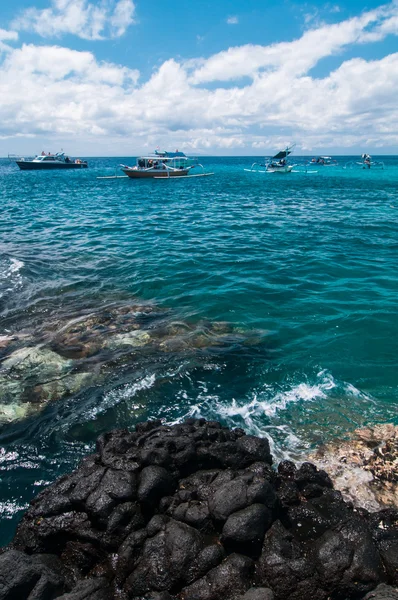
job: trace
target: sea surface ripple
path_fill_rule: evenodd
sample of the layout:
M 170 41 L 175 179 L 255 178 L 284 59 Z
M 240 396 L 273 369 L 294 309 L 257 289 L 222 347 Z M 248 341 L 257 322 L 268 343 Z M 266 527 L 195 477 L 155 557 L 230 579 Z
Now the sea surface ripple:
M 138 420 L 160 417 L 171 423 L 191 415 L 219 419 L 231 426 L 242 426 L 252 433 L 269 436 L 276 456 L 299 457 L 311 447 L 369 422 L 397 421 L 398 385 L 397 355 L 398 239 L 398 157 L 384 157 L 385 170 L 342 169 L 348 157 L 338 157 L 340 167 L 319 167 L 316 173 L 293 173 L 283 176 L 246 172 L 255 158 L 204 158 L 200 160 L 214 177 L 165 181 L 101 180 L 96 177 L 117 173 L 119 164 L 133 162 L 131 158 L 90 158 L 88 170 L 64 172 L 20 172 L 14 164 L 0 159 L 1 210 L 0 229 L 0 336 L 44 328 L 46 323 L 75 317 L 81 310 L 96 311 L 103 307 L 141 302 L 168 313 L 171 321 L 202 328 L 204 338 L 208 333 L 207 323 L 227 322 L 250 340 L 250 332 L 261 332 L 259 343 L 230 344 L 205 348 L 198 354 L 179 352 L 149 354 L 132 364 L 117 362 L 107 379 L 54 402 L 24 420 L 3 425 L 0 430 L 0 496 L 1 544 L 8 542 L 27 503 L 47 483 L 74 468 L 82 457 L 93 449 L 96 436 L 114 427 L 133 426 Z

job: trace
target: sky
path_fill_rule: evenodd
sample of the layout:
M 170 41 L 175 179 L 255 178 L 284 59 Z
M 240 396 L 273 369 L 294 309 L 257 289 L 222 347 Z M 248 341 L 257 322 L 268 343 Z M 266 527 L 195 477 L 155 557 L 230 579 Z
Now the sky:
M 398 154 L 398 1 L 348 0 L 321 2 L 298 0 L 201 0 L 178 2 L 152 0 L 0 0 L 0 157 L 12 153 L 26 155 L 63 149 L 72 156 L 134 156 L 159 148 L 199 155 L 268 155 L 290 143 L 296 143 L 296 154 Z

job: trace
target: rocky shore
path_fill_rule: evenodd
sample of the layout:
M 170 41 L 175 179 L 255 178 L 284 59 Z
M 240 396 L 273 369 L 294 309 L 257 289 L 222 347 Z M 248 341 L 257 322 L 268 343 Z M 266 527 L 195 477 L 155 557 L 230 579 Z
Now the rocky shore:
M 300 468 L 286 460 L 274 469 L 267 439 L 246 435 L 242 429 L 229 430 L 216 422 L 190 420 L 182 424 L 167 427 L 157 421 L 141 423 L 132 432 L 124 430 L 107 433 L 98 439 L 96 453 L 86 458 L 75 472 L 58 480 L 35 498 L 19 525 L 13 543 L 0 554 L 0 600 L 216 600 L 398 600 L 398 509 L 393 507 L 373 513 L 353 506 L 335 489 L 327 473 L 310 463 L 303 463 Z
M 319 447 L 308 456 L 309 460 L 327 471 L 333 482 L 335 487 L 341 491 L 345 499 L 351 501 L 356 507 L 363 507 L 371 511 L 376 511 L 382 508 L 398 507 L 398 426 L 389 423 L 358 429 L 351 433 L 347 439 L 335 440 Z

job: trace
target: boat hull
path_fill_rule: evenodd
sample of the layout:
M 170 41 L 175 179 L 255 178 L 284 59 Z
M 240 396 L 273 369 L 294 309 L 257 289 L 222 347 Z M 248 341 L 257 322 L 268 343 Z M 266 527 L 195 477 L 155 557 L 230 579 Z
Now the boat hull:
M 136 169 L 123 169 L 123 171 L 128 177 L 133 178 L 166 178 L 186 176 L 190 169 L 181 169 L 173 171 L 154 170 L 148 171 Z
M 59 163 L 59 164 L 47 162 L 20 161 L 16 161 L 16 163 L 21 170 L 35 170 L 74 169 L 78 169 L 87 168 L 87 163 Z
M 279 167 L 275 166 L 275 167 L 270 166 L 266 168 L 266 172 L 273 173 L 280 173 L 282 174 L 289 173 L 292 171 L 293 167 L 294 166 L 288 165 Z

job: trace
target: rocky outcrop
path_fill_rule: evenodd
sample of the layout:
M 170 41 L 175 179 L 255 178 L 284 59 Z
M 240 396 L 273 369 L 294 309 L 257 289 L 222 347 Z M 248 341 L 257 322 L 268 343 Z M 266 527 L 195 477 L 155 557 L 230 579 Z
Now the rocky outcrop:
M 342 492 L 344 497 L 355 505 L 364 507 L 371 511 L 375 511 L 385 508 L 398 506 L 398 427 L 387 423 L 355 430 L 347 440 L 335 440 L 319 448 L 308 457 L 321 468 L 326 469 L 330 475 L 336 488 Z
M 299 468 L 287 460 L 274 469 L 267 440 L 247 435 L 240 429 L 230 430 L 215 422 L 190 420 L 170 427 L 153 422 L 139 424 L 134 431 L 115 431 L 99 437 L 96 454 L 86 458 L 76 472 L 61 478 L 35 498 L 19 525 L 13 542 L 0 557 L 0 600 L 22 599 L 33 600 L 106 600 L 338 600 L 395 598 L 394 586 L 398 585 L 398 510 L 392 509 L 371 513 L 345 502 L 325 472 L 306 462 Z

